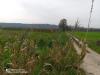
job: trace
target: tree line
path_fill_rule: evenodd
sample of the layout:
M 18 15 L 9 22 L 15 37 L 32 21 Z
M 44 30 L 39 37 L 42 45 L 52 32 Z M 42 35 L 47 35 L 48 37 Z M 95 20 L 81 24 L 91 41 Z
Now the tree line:
M 80 23 L 78 19 L 75 21 L 75 25 L 74 26 L 68 25 L 67 19 L 61 19 L 58 26 L 59 26 L 59 31 L 64 31 L 62 32 L 67 31 L 85 31 L 83 32 L 87 31 L 88 28 L 82 27 L 81 28 Z M 89 31 L 95 31 L 100 32 L 100 28 L 89 28 Z

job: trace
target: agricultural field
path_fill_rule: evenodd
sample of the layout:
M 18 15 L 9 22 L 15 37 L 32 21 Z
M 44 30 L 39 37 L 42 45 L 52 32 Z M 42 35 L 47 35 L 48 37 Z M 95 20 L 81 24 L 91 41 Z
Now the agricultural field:
M 80 70 L 76 68 L 76 67 L 80 61 L 79 62 L 79 57 L 76 53 L 76 52 L 73 47 L 69 38 L 66 34 L 67 33 L 61 32 L 35 32 L 27 30 L 0 30 L 0 75 L 5 75 L 4 73 L 5 69 L 11 68 L 14 69 L 25 69 L 29 74 L 27 75 L 85 75 L 84 71 L 81 68 Z
M 87 35 L 87 40 L 88 46 L 97 52 L 100 53 L 100 32 L 88 32 Z M 85 38 L 86 32 L 75 32 L 74 35 L 81 40 L 83 40 Z

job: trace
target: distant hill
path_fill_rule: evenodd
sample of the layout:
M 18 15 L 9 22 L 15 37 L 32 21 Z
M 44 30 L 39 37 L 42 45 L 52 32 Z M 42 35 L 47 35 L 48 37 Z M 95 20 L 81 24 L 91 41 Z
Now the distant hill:
M 37 29 L 58 29 L 58 26 L 57 25 L 45 24 L 28 24 L 16 23 L 0 23 L 0 28 L 23 28 L 28 29 L 26 28 Z
M 16 23 L 0 23 L 0 28 L 4 28 L 15 29 L 38 29 L 42 30 L 40 29 L 44 30 L 42 29 L 46 30 L 50 29 L 49 30 L 53 29 L 54 30 L 58 30 L 59 26 L 58 28 L 58 25 L 46 24 L 30 24 Z M 77 30 L 74 31 L 87 31 L 87 28 L 83 27 L 78 27 Z M 97 31 L 98 32 L 99 31 L 100 33 L 100 28 L 90 28 L 89 31 Z M 68 25 L 68 30 L 74 30 L 74 26 Z

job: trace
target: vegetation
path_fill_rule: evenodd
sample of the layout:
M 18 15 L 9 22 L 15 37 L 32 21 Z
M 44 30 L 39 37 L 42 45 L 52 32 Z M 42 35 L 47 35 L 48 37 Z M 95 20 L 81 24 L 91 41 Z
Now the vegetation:
M 90 48 L 91 48 L 97 52 L 100 53 L 100 34 L 99 36 L 100 32 L 88 32 L 87 35 L 87 42 Z M 81 40 L 83 40 L 85 38 L 86 32 L 76 32 L 74 33 L 76 37 L 77 37 Z
M 68 28 L 67 24 L 67 20 L 65 19 L 61 19 L 60 24 L 59 22 L 59 27 L 60 31 L 66 31 Z
M 79 20 L 77 18 L 77 21 L 75 23 L 75 30 L 78 31 L 79 27 Z
M 27 30 L 29 31 L 21 30 L 0 30 L 0 74 L 3 75 L 4 69 L 10 68 L 17 69 L 19 68 L 27 70 L 29 73 L 29 75 L 85 75 L 84 71 L 81 69 L 77 68 L 77 66 L 79 63 L 79 57 L 76 53 L 73 47 L 69 38 L 66 34 L 67 33 L 61 32 L 34 32 Z M 9 65 L 10 62 L 10 67 Z

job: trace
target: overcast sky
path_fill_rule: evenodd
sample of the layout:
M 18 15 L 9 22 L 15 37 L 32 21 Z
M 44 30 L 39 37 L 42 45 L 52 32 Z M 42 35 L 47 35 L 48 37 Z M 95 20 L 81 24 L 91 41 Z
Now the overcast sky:
M 0 22 L 9 22 L 26 23 L 43 23 L 54 24 L 58 24 L 60 19 L 65 18 L 68 20 L 68 24 L 70 24 L 74 25 L 75 21 L 78 19 L 80 20 L 80 24 L 81 26 L 85 26 L 86 28 L 87 24 L 90 10 L 91 3 L 91 0 L 0 0 Z M 100 29 L 100 0 L 95 0 L 93 12 L 92 21 L 91 27 L 99 27 Z

